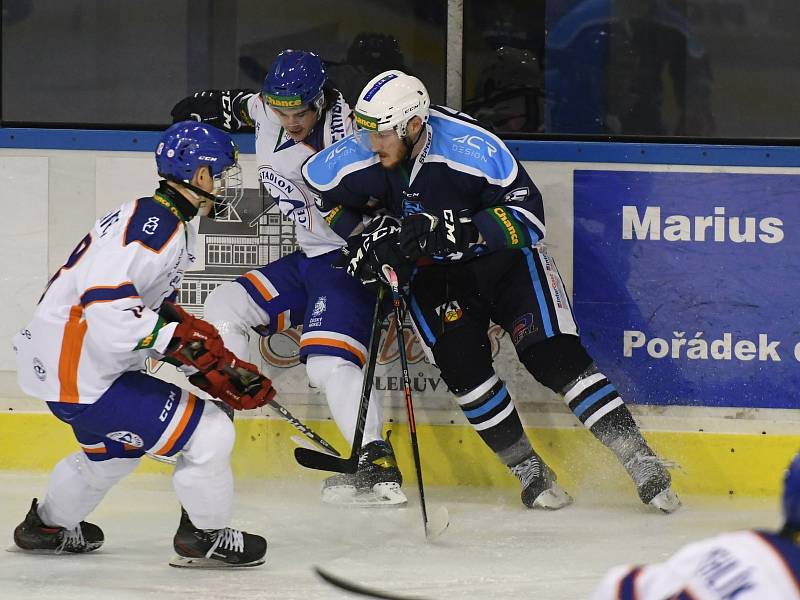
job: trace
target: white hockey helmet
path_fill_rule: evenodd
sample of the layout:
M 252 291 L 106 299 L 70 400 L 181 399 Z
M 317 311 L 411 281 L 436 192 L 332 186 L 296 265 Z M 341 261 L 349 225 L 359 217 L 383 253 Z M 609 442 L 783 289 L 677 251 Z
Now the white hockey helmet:
M 389 70 L 378 75 L 368 82 L 360 94 L 354 110 L 356 128 L 363 131 L 371 132 L 396 131 L 399 138 L 404 139 L 407 133 L 408 122 L 415 116 L 420 117 L 423 123 L 427 122 L 429 114 L 430 97 L 423 83 L 417 78 L 397 70 Z

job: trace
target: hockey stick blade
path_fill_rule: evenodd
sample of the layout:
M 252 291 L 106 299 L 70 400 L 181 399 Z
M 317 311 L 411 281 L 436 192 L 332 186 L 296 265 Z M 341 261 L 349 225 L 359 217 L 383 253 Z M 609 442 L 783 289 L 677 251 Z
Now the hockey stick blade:
M 294 449 L 294 455 L 297 462 L 304 467 L 312 469 L 319 470 L 343 473 L 355 473 L 358 465 L 358 454 L 351 458 L 342 458 L 326 453 L 313 450 L 303 447 L 298 447 Z
M 426 539 L 429 541 L 436 539 L 449 527 L 449 512 L 444 506 L 440 506 L 433 510 L 425 526 Z
M 415 596 L 397 595 L 359 585 L 330 574 L 319 567 L 315 566 L 314 569 L 315 573 L 326 582 L 338 588 L 357 595 L 387 600 L 427 600 L 421 597 Z

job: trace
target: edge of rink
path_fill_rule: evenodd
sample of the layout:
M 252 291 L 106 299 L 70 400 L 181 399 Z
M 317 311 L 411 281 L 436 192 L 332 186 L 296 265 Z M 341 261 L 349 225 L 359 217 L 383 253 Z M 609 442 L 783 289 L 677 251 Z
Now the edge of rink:
M 739 433 L 644 431 L 648 441 L 661 456 L 679 465 L 672 471 L 674 486 L 678 493 L 720 496 L 775 496 L 779 493 L 783 471 L 800 446 L 800 435 Z M 472 486 L 516 487 L 519 483 L 498 462 L 469 426 L 454 424 L 418 424 L 417 430 L 426 486 Z M 633 492 L 632 485 L 615 458 L 584 429 L 527 427 L 528 432 L 538 451 L 556 471 L 565 488 L 585 494 L 615 494 L 623 490 Z M 0 470 L 47 471 L 65 455 L 79 449 L 69 427 L 48 414 L 16 412 L 0 414 Z M 286 421 L 260 417 L 236 419 L 237 439 L 233 455 L 234 472 L 237 477 L 322 479 L 327 473 L 306 470 L 294 462 L 291 437 L 297 433 Z M 410 483 L 414 473 L 407 427 L 403 422 L 388 425 L 401 469 Z M 349 451 L 331 420 L 308 420 L 307 424 L 344 453 Z M 137 472 L 169 474 L 171 467 L 151 460 L 143 460 Z

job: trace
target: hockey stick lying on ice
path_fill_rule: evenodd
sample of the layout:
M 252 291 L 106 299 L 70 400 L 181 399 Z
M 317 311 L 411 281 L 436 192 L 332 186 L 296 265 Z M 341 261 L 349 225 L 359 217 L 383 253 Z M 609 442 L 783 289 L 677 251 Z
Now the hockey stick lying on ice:
M 426 600 L 420 597 L 391 594 L 356 584 L 333 575 L 325 571 L 319 567 L 314 567 L 315 573 L 326 582 L 338 588 L 357 595 L 387 600 Z
M 402 372 L 411 443 L 420 500 L 420 504 L 426 538 L 431 539 L 442 534 L 449 524 L 449 516 L 446 508 L 440 506 L 435 513 L 435 519 L 430 521 L 426 506 L 422 470 L 415 421 L 411 389 L 411 383 L 405 346 L 405 339 L 403 325 L 404 316 L 401 309 L 402 300 L 397 275 L 390 266 L 384 264 L 383 269 L 384 275 L 390 283 L 394 313 L 397 329 L 398 348 Z
M 303 447 L 295 448 L 294 453 L 297 462 L 302 466 L 312 469 L 344 473 L 356 473 L 360 449 L 362 444 L 366 418 L 373 381 L 375 367 L 377 360 L 378 348 L 381 336 L 380 332 L 382 319 L 380 310 L 384 294 L 384 288 L 382 287 L 378 290 L 373 318 L 373 326 L 370 341 L 369 355 L 367 360 L 359 405 L 355 430 L 350 454 L 346 459 L 335 456 Z

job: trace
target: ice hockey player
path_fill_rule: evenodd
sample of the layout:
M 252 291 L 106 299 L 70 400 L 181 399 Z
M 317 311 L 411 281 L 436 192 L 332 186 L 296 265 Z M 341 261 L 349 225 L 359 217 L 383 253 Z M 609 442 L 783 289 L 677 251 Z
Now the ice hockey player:
M 505 383 L 494 372 L 487 330 L 490 320 L 502 326 L 509 335 L 522 364 L 539 382 L 560 394 L 578 420 L 617 456 L 634 482 L 641 501 L 669 513 L 680 505 L 667 470 L 645 441 L 621 397 L 582 346 L 563 282 L 543 243 L 545 231 L 542 197 L 530 177 L 504 144 L 468 116 L 445 107 L 430 107 L 428 92 L 420 80 L 399 71 L 387 71 L 367 83 L 355 107 L 355 133 L 312 157 L 303 165 L 303 177 L 317 193 L 322 211 L 341 205 L 358 208 L 375 198 L 403 223 L 379 222 L 348 242 L 346 270 L 360 279 L 373 279 L 385 263 L 400 272 L 406 270 L 401 254 L 418 265 L 410 284 L 409 309 L 420 339 L 468 419 L 484 441 L 521 481 L 523 503 L 529 507 L 561 508 L 573 500 L 556 482 L 556 476 L 530 444 Z
M 800 453 L 788 467 L 784 481 L 783 501 L 784 525 L 778 533 L 759 530 L 747 530 L 726 533 L 686 545 L 665 562 L 648 565 L 616 567 L 608 572 L 592 596 L 592 600 L 767 600 L 800 600 Z
M 239 172 L 237 147 L 226 132 L 194 121 L 175 124 L 163 133 L 155 153 L 158 174 L 163 178 L 153 196 L 128 202 L 99 219 L 50 281 L 36 308 L 31 322 L 14 337 L 19 384 L 26 393 L 46 401 L 53 415 L 71 426 L 81 450 L 62 459 L 53 470 L 43 501 L 33 500 L 29 513 L 13 533 L 16 545 L 23 550 L 79 553 L 97 550 L 105 541 L 99 526 L 84 521 L 114 484 L 136 468 L 145 452 L 163 456 L 179 455 L 173 477 L 174 488 L 184 509 L 174 540 L 174 566 L 213 567 L 253 566 L 265 562 L 266 539 L 230 527 L 234 483 L 229 459 L 235 436 L 232 422 L 218 406 L 143 372 L 145 358 L 165 358 L 185 366 L 194 384 L 238 410 L 262 406 L 275 396 L 270 381 L 226 349 L 215 328 L 170 302 L 180 287 L 184 272 L 194 261 L 196 230 L 190 222 L 197 215 L 211 217 L 242 190 L 234 185 Z
M 362 212 L 341 208 L 322 217 L 300 175 L 301 164 L 311 155 L 352 133 L 351 110 L 340 93 L 329 84 L 321 58 L 312 52 L 286 49 L 277 56 L 266 75 L 261 93 L 239 90 L 199 92 L 180 101 L 172 110 L 173 119 L 198 118 L 237 131 L 248 126 L 256 128 L 256 149 L 260 181 L 285 217 L 294 221 L 299 250 L 214 289 L 205 300 L 204 317 L 218 328 L 226 345 L 240 356 L 247 356 L 249 335 L 254 331 L 262 336 L 275 334 L 295 325 L 303 325 L 299 351 L 312 385 L 323 390 L 335 421 L 347 442 L 352 444 L 375 303 L 375 294 L 331 264 L 353 229 L 361 225 Z M 382 439 L 383 413 L 380 399 L 372 392 L 357 473 L 335 475 L 324 480 L 322 500 L 338 504 L 404 504 L 407 500 L 401 489 L 402 478 L 390 444 Z

